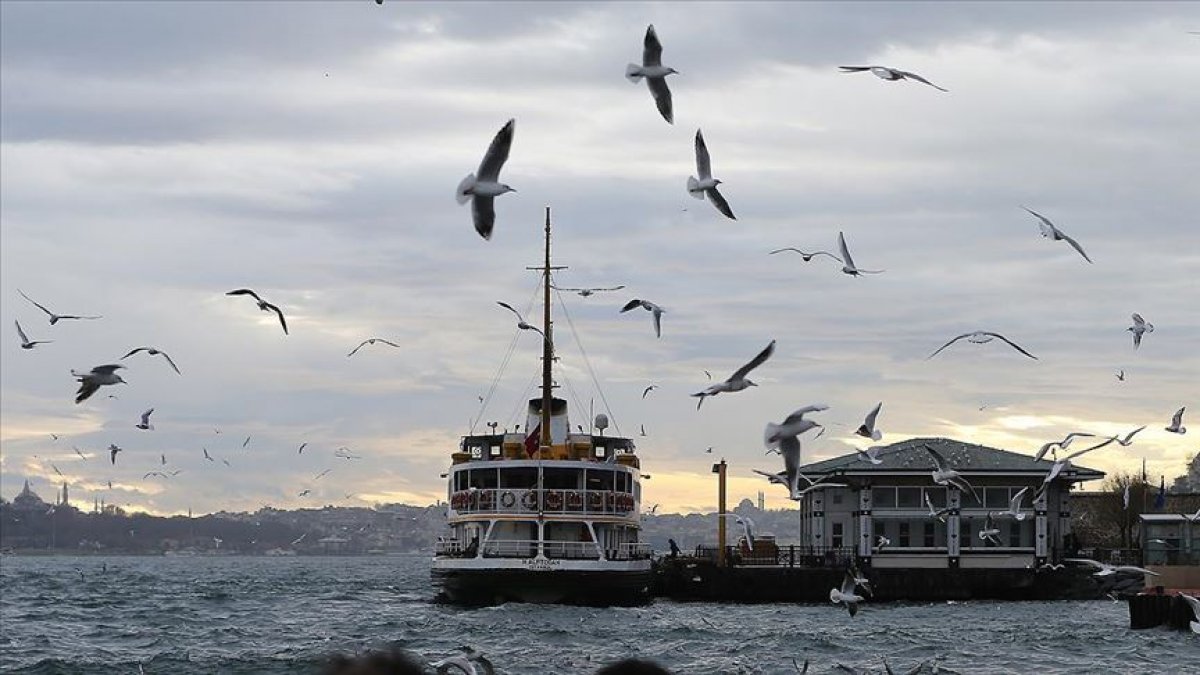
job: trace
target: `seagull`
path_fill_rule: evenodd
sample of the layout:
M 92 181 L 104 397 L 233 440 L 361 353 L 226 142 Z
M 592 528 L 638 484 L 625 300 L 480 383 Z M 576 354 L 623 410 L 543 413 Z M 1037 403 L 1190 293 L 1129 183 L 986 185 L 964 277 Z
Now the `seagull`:
M 1189 621 L 1189 627 L 1193 633 L 1200 634 L 1200 601 L 1195 597 L 1182 593 L 1179 595 L 1183 598 L 1190 608 L 1193 618 L 1199 619 L 1196 621 Z
M 944 92 L 949 91 L 937 85 L 914 73 L 882 66 L 839 66 L 841 72 L 846 73 L 861 72 L 868 71 L 882 79 L 890 81 L 897 81 L 907 79 L 914 80 L 928 85 Z
M 456 190 L 456 200 L 461 205 L 471 200 L 473 220 L 476 231 L 486 240 L 490 240 L 495 222 L 494 197 L 516 190 L 508 185 L 498 182 L 500 172 L 509 155 L 515 128 L 515 119 L 510 119 L 497 133 L 493 139 L 476 172 L 467 175 L 459 184 Z
M 249 295 L 257 302 L 257 306 L 261 311 L 274 312 L 278 317 L 283 330 L 286 336 L 289 333 L 284 315 L 280 308 L 263 300 L 252 289 L 237 289 L 232 291 L 227 292 L 226 295 L 232 296 L 237 295 Z
M 1125 374 L 1123 369 L 1120 369 L 1115 376 L 1118 381 L 1125 382 Z M 1140 342 L 1136 336 L 1135 338 L 1135 342 Z
M 855 433 L 860 436 L 876 441 L 880 440 L 882 436 L 880 431 L 875 428 L 876 419 L 882 406 L 882 401 L 866 416 L 864 423 L 857 429 Z
M 643 401 L 649 393 L 653 390 L 657 388 L 657 385 L 648 385 L 643 391 L 642 396 Z
M 1094 434 L 1079 432 L 1071 432 L 1060 441 L 1054 441 L 1042 445 L 1034 457 L 1034 461 L 1040 461 L 1050 450 L 1055 448 L 1063 450 L 1067 449 L 1076 437 L 1095 437 Z
M 304 449 L 308 444 L 306 441 L 299 446 L 298 450 L 298 454 L 302 454 Z
M 861 587 L 867 594 L 869 596 L 873 597 L 873 591 L 870 585 L 871 582 L 867 579 L 853 562 L 849 566 L 849 571 L 854 580 L 856 585 Z
M 299 492 L 297 496 L 299 497 L 303 497 L 307 496 L 311 493 L 311 489 L 306 489 L 300 492 Z
M 389 345 L 396 348 L 401 348 L 399 345 L 381 338 L 372 338 L 365 340 L 356 347 L 349 353 L 348 352 L 347 357 L 351 357 L 356 353 L 364 346 L 369 345 L 367 344 L 373 345 L 378 342 Z
M 857 584 L 854 575 L 847 571 L 845 575 L 840 589 L 834 588 L 829 592 L 830 601 L 835 604 L 841 603 L 845 605 L 849 612 L 851 617 L 856 616 L 858 609 L 858 603 L 862 602 L 864 598 L 854 593 Z
M 749 547 L 753 549 L 754 543 L 754 539 L 753 535 L 754 525 L 753 521 L 747 516 L 742 516 L 735 513 L 723 513 L 722 517 L 731 517 L 735 518 L 735 522 L 743 527 L 743 533 Z
M 884 446 L 871 446 L 864 450 L 855 449 L 857 457 L 860 461 L 868 462 L 873 465 L 878 465 L 882 463 L 882 459 L 879 459 L 879 454 L 884 448 Z
M 120 384 L 126 382 L 114 372 L 125 367 L 117 364 L 95 366 L 89 373 L 81 373 L 72 369 L 71 374 L 81 383 L 74 402 L 78 404 L 90 397 L 98 390 L 100 386 Z
M 30 341 L 20 325 L 18 321 L 14 321 L 16 328 L 18 334 L 21 342 L 20 347 L 27 350 L 32 349 L 39 344 L 45 344 L 52 343 L 52 340 L 34 341 Z
M 1086 260 L 1090 263 L 1093 262 L 1075 240 L 1058 229 L 1050 220 L 1026 207 L 1020 207 L 1041 221 L 1039 226 L 1042 236 L 1053 241 L 1065 241 L 1070 245 Z
M 645 33 L 642 66 L 631 63 L 626 66 L 625 77 L 631 82 L 636 83 L 645 78 L 660 113 L 667 122 L 673 124 L 673 110 L 671 94 L 666 81 L 666 76 L 670 74 L 679 74 L 677 70 L 661 65 L 662 47 L 653 25 L 649 25 Z
M 798 253 L 802 258 L 804 262 L 810 262 L 815 256 L 824 255 L 829 257 L 840 263 L 845 262 L 840 258 L 831 253 L 824 251 L 815 251 L 810 253 L 794 247 L 786 247 L 770 251 L 768 255 L 771 255 L 786 251 Z
M 165 455 L 165 453 L 160 453 L 160 465 L 161 465 L 165 466 L 167 462 Z
M 140 347 L 132 350 L 122 357 L 121 356 L 121 361 L 139 352 L 144 351 L 151 356 L 162 355 L 168 363 L 174 370 L 178 374 L 182 374 L 175 363 L 167 353 L 154 347 Z
M 882 551 L 884 548 L 891 545 L 890 539 L 887 538 L 881 535 L 877 536 L 876 544 L 875 548 L 876 552 Z
M 110 452 L 110 460 L 111 464 L 115 465 L 115 460 L 118 453 L 124 450 L 114 444 L 110 444 L 108 448 Z
M 640 435 L 644 437 L 647 435 L 644 426 L 644 424 L 640 424 Z
M 755 469 L 754 471 L 768 478 L 771 483 L 783 485 L 789 489 L 789 499 L 798 500 L 813 489 L 819 489 L 833 486 L 833 484 L 824 484 L 819 488 L 815 488 L 816 484 L 820 483 L 832 475 L 828 475 L 815 482 L 800 473 L 801 444 L 798 437 L 783 435 L 778 441 L 778 448 L 784 462 L 784 471 L 776 474 L 772 474 Z M 803 491 L 799 490 L 799 480 L 802 478 L 809 483 L 809 488 Z
M 982 503 L 974 487 L 954 469 L 950 465 L 943 456 L 927 444 L 922 445 L 934 460 L 935 468 L 931 475 L 934 482 L 944 486 L 952 486 L 962 491 L 970 492 L 977 502 Z
M 18 292 L 27 300 L 48 315 L 50 325 L 55 325 L 58 321 L 71 319 L 74 320 L 94 320 L 104 318 L 100 315 L 90 316 L 68 315 L 59 315 L 52 312 L 42 305 L 38 303 L 18 289 Z
M 1118 440 L 1114 437 L 1110 437 L 1103 442 L 1075 452 L 1062 458 L 1056 459 L 1054 463 L 1043 481 L 1043 485 L 1048 484 L 1070 465 L 1070 460 L 1094 450 L 1102 448 Z M 1037 497 L 1035 494 L 1035 501 Z
M 155 428 L 149 422 L 150 415 L 154 412 L 154 408 L 150 408 L 141 414 L 141 420 L 135 427 L 142 430 L 152 430 Z
M 151 476 L 158 476 L 164 478 L 169 478 L 169 475 L 159 471 L 150 471 L 143 475 L 143 481 Z
M 824 476 L 815 481 L 812 480 L 803 474 L 797 473 L 798 479 L 804 479 L 810 486 L 797 491 L 792 499 L 797 502 L 805 495 L 812 492 L 824 489 L 838 487 L 842 488 L 849 487 L 848 484 L 840 483 L 825 482 L 832 478 L 832 474 Z
M 1108 576 L 1120 572 L 1138 572 L 1155 576 L 1159 576 L 1159 573 L 1139 567 L 1133 566 L 1116 566 L 1089 559 L 1065 558 L 1064 562 L 1074 562 L 1086 564 L 1097 569 L 1093 576 Z
M 786 437 L 796 437 L 815 427 L 823 427 L 819 424 L 811 420 L 805 419 L 804 416 L 809 413 L 828 410 L 828 406 L 824 404 L 813 404 L 801 408 L 791 413 L 781 424 L 767 423 L 764 433 L 764 445 L 768 448 L 773 450 L 777 448 L 781 440 Z
M 884 270 L 867 270 L 857 268 L 848 250 L 843 233 L 839 231 L 838 243 L 840 252 L 843 260 L 843 265 L 842 269 L 843 273 L 854 276 L 859 276 L 863 274 L 878 274 L 884 272 Z
M 1154 331 L 1154 325 L 1145 321 L 1141 315 L 1137 313 L 1132 313 L 1133 326 L 1126 329 L 1133 333 L 1133 342 L 1135 349 L 1139 348 L 1144 333 L 1149 333 Z M 1123 370 L 1119 379 L 1123 380 Z
M 206 448 L 202 448 L 203 452 L 203 455 L 205 459 L 211 462 L 214 461 L 214 460 L 209 453 Z
M 325 469 L 314 477 L 313 481 L 319 480 L 324 476 L 328 474 L 333 469 Z
M 999 513 L 1001 515 L 1010 516 L 1019 521 L 1025 520 L 1026 514 L 1021 511 L 1021 504 L 1025 493 L 1030 489 L 1027 485 L 1011 498 L 1008 510 Z
M 987 541 L 999 546 L 1003 545 L 1001 541 L 998 537 L 1000 530 L 995 524 L 992 512 L 988 511 L 986 515 L 984 524 L 981 530 L 979 531 L 978 536 L 981 541 Z
M 737 392 L 757 384 L 746 378 L 749 373 L 770 358 L 775 348 L 776 341 L 772 340 L 764 349 L 749 362 L 733 373 L 727 380 L 713 384 L 702 391 L 691 395 L 699 398 L 697 409 L 698 411 L 705 397 L 714 396 L 723 392 Z
M 60 476 L 63 476 L 62 472 L 51 462 L 50 465 L 51 467 L 55 472 L 57 474 Z
M 1127 447 L 1131 445 L 1134 436 L 1146 428 L 1146 426 L 1144 425 L 1130 432 L 1123 438 L 1116 438 L 1116 442 L 1123 447 Z
M 1182 435 L 1186 433 L 1186 427 L 1183 426 L 1182 421 L 1183 415 L 1186 408 L 1182 406 L 1173 416 L 1170 426 L 1164 428 L 1166 431 Z
M 75 453 L 79 456 L 86 461 L 89 459 L 78 447 L 73 445 L 72 447 Z
M 985 344 L 997 338 L 1001 340 L 1028 357 L 1037 360 L 1038 357 L 1033 355 L 1015 343 L 998 333 L 983 331 L 975 331 L 958 335 L 940 347 L 927 358 L 927 360 L 931 359 L 952 344 L 962 339 L 966 339 L 973 344 Z
M 55 442 L 59 439 L 59 435 L 52 433 L 50 435 L 53 441 L 55 441 Z
M 524 330 L 531 330 L 543 336 L 543 339 L 546 339 L 544 332 L 540 329 L 526 322 L 523 316 L 517 310 L 507 303 L 497 301 L 497 304 L 507 309 L 515 314 L 518 319 L 518 328 Z
M 291 545 L 295 545 L 299 543 L 304 539 L 305 539 L 308 533 L 306 532 L 296 539 L 291 542 Z
M 232 466 L 228 461 L 227 459 L 223 458 L 221 460 L 224 465 L 231 468 Z
M 944 523 L 946 520 L 945 516 L 950 514 L 952 508 L 946 507 L 936 510 L 930 499 L 928 494 L 925 494 L 925 500 L 926 504 L 929 509 L 929 515 L 931 518 L 935 518 Z
M 349 448 L 343 446 L 334 451 L 334 455 L 340 458 L 347 459 L 361 459 L 363 457 L 352 454 Z
M 695 138 L 695 150 L 697 171 L 699 179 L 689 176 L 687 183 L 687 189 L 690 194 L 697 199 L 703 199 L 706 194 L 710 201 L 722 214 L 731 219 L 736 219 L 730 207 L 716 187 L 723 182 L 711 176 L 710 156 L 701 132 L 698 128 Z
M 656 337 L 661 338 L 661 317 L 665 310 L 660 306 L 652 302 L 635 298 L 624 305 L 619 312 L 624 313 L 636 308 L 640 307 L 652 312 Z
M 605 292 L 621 290 L 625 288 L 625 285 L 619 285 L 615 287 L 602 287 L 580 288 L 563 288 L 551 286 L 557 290 L 567 292 L 575 292 L 582 297 L 588 297 L 598 292 Z

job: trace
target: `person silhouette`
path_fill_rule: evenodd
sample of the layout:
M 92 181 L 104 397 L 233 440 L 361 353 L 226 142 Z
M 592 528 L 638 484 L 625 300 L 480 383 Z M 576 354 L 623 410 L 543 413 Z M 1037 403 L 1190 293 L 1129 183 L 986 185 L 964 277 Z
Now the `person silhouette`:
M 674 539 L 668 538 L 668 544 L 670 548 L 670 557 L 673 559 L 678 557 L 680 550 L 677 544 Z

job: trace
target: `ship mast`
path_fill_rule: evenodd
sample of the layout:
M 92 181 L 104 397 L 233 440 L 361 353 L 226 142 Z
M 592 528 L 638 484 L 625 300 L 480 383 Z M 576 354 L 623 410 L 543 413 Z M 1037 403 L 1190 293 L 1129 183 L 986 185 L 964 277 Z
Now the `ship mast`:
M 553 345 L 551 322 L 551 283 L 550 279 L 551 265 L 551 254 L 550 249 L 551 235 L 550 206 L 545 208 L 545 245 L 543 275 L 544 305 L 543 320 L 543 343 L 541 429 L 539 457 L 551 448 L 551 438 L 552 375 Z

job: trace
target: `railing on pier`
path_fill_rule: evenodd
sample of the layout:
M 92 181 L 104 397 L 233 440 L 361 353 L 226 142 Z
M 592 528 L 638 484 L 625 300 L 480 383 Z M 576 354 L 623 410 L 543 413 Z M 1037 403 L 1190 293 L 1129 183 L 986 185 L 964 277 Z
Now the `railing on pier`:
M 653 551 L 648 543 L 621 543 L 615 548 L 600 550 L 595 543 L 587 541 L 544 541 L 541 548 L 543 556 L 550 559 L 597 560 L 603 558 L 607 560 L 645 560 L 652 557 Z M 482 556 L 486 558 L 532 558 L 538 554 L 538 542 L 534 540 L 494 540 L 482 544 Z M 465 544 L 459 540 L 449 539 L 440 539 L 435 544 L 435 555 L 450 557 L 475 557 L 478 551 L 475 544 Z
M 726 560 L 733 566 L 772 566 L 818 568 L 845 568 L 855 559 L 854 549 L 850 547 L 828 547 L 793 545 L 758 547 L 751 549 L 745 547 L 726 546 Z M 696 546 L 695 557 L 706 559 L 716 562 L 718 547 L 709 545 Z
M 473 489 L 457 491 L 450 495 L 450 509 L 459 514 L 497 513 L 502 514 L 540 514 L 603 515 L 633 515 L 635 507 L 633 494 L 618 491 L 602 490 L 503 489 Z

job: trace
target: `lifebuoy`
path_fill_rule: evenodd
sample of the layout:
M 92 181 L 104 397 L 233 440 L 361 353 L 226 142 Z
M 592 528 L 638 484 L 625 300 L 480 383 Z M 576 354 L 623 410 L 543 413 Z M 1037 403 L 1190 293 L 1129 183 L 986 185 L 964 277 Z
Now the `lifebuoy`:
M 522 506 L 527 510 L 535 510 L 537 507 L 537 496 L 534 491 L 530 490 L 523 495 L 521 499 Z
M 561 509 L 563 501 L 563 496 L 561 491 L 550 491 L 546 493 L 545 502 L 546 509 L 553 510 L 557 510 Z
M 581 493 L 576 491 L 567 492 L 566 501 L 568 510 L 575 511 L 582 510 L 583 502 L 583 497 Z
M 516 502 L 516 498 L 513 492 L 509 491 L 504 491 L 499 498 L 500 505 L 505 508 L 512 508 Z

